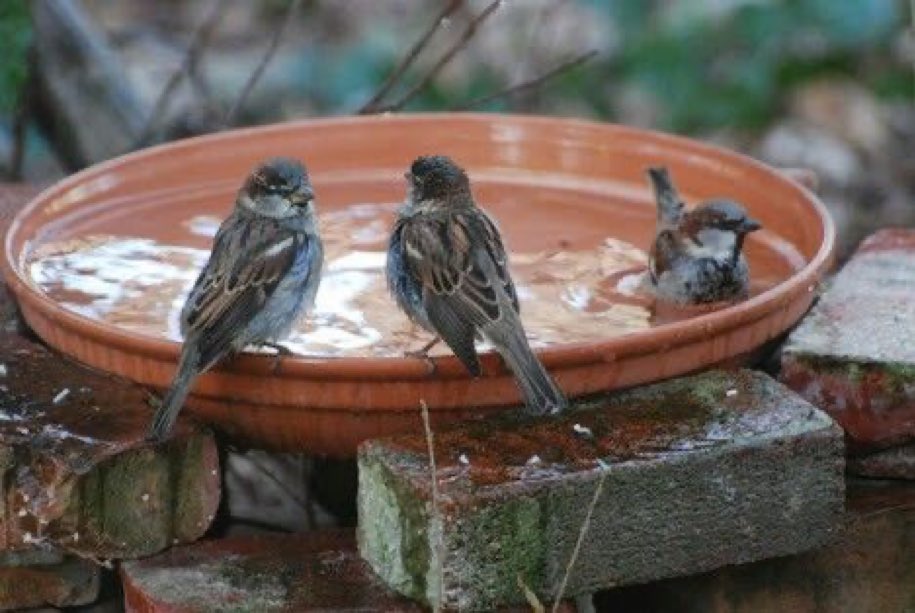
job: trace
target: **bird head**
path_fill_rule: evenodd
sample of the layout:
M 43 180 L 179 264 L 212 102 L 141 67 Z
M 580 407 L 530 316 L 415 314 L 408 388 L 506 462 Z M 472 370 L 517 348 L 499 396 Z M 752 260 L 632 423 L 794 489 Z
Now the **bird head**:
M 435 201 L 443 203 L 472 203 L 472 199 L 464 197 L 470 195 L 470 186 L 468 177 L 464 170 L 448 157 L 437 155 L 435 156 L 422 156 L 415 159 L 405 177 L 407 181 L 410 194 L 410 200 L 416 203 L 427 201 Z
M 699 257 L 708 257 L 718 259 L 730 258 L 735 261 L 739 258 L 745 236 L 762 228 L 759 222 L 751 218 L 740 204 L 729 200 L 713 200 L 701 204 L 685 214 L 678 228 L 685 245 L 687 254 Z
M 314 193 L 306 170 L 300 162 L 294 159 L 280 157 L 263 161 L 248 177 L 239 193 L 238 204 L 260 215 L 279 219 L 297 216 L 312 215 L 314 211 Z

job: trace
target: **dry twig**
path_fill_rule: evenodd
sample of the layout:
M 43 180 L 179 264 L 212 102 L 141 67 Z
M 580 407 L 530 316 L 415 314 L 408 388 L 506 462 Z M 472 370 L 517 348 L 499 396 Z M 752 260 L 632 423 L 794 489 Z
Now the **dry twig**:
M 421 413 L 429 458 L 431 477 L 431 490 L 433 519 L 438 518 L 440 527 L 442 523 L 439 515 L 439 496 L 437 474 L 437 469 L 434 450 L 434 438 L 431 428 L 427 403 L 421 399 Z M 438 541 L 435 545 L 437 554 L 437 573 L 439 580 L 438 589 L 433 609 L 437 613 L 442 610 L 443 564 L 443 544 L 441 534 L 439 533 Z
M 534 613 L 545 613 L 545 608 L 531 588 L 526 584 L 521 574 L 518 574 L 516 578 L 516 583 L 521 590 L 528 604 Z
M 292 0 L 289 4 L 279 26 L 274 30 L 273 35 L 266 51 L 260 62 L 253 71 L 233 104 L 226 113 L 223 120 L 223 127 L 230 127 L 234 122 L 237 114 L 244 104 L 275 54 L 290 24 L 302 4 L 302 0 Z
M 494 0 L 479 14 L 472 19 L 465 28 L 458 40 L 449 48 L 418 82 L 413 85 L 400 99 L 389 105 L 376 108 L 376 112 L 399 111 L 418 95 L 440 72 L 469 42 L 474 36 L 483 22 L 493 14 L 502 4 L 502 0 Z
M 594 510 L 601 495 L 604 483 L 608 473 L 607 469 L 602 467 L 601 473 L 593 496 L 590 502 L 583 522 L 580 528 L 578 537 L 567 565 L 556 596 L 552 609 L 552 613 L 557 613 L 561 604 L 567 584 L 580 552 L 581 547 L 589 529 L 591 520 Z
M 597 55 L 598 50 L 590 50 L 560 64 L 539 76 L 523 82 L 475 99 L 456 107 L 455 110 L 464 110 L 472 108 L 506 97 L 541 86 L 546 82 L 559 75 L 572 70 Z
M 356 112 L 360 114 L 368 114 L 376 112 L 381 101 L 401 78 L 428 44 L 432 37 L 442 26 L 449 17 L 463 4 L 466 0 L 448 0 L 448 2 L 423 34 L 413 45 L 371 98 Z
M 134 148 L 138 148 L 147 144 L 151 140 L 172 96 L 184 77 L 194 71 L 201 55 L 206 48 L 212 35 L 222 16 L 227 0 L 214 0 L 210 11 L 195 31 L 190 45 L 179 67 L 171 76 L 156 101 L 144 127 L 135 143 Z

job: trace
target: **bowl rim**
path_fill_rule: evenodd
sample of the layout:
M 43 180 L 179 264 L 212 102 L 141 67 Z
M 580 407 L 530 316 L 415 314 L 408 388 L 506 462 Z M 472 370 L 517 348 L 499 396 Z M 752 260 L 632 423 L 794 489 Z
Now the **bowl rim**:
M 819 219 L 822 240 L 816 254 L 789 278 L 747 300 L 720 310 L 690 318 L 591 342 L 583 341 L 553 345 L 534 350 L 546 366 L 572 368 L 600 361 L 612 362 L 617 356 L 636 356 L 693 342 L 699 337 L 729 330 L 764 318 L 777 308 L 786 308 L 797 294 L 814 291 L 821 276 L 832 264 L 835 249 L 836 227 L 824 204 L 813 192 L 774 168 L 741 153 L 686 137 L 613 123 L 563 117 L 473 112 L 430 112 L 364 116 L 348 115 L 297 120 L 224 131 L 161 144 L 122 155 L 88 167 L 42 190 L 15 214 L 4 238 L 2 265 L 3 275 L 18 299 L 69 330 L 78 329 L 80 334 L 105 345 L 118 347 L 159 361 L 176 361 L 180 351 L 180 342 L 130 332 L 66 309 L 39 290 L 28 276 L 24 260 L 25 248 L 14 254 L 14 245 L 26 219 L 52 199 L 80 184 L 124 164 L 185 150 L 241 139 L 253 134 L 267 134 L 299 128 L 368 125 L 383 122 L 438 122 L 456 120 L 490 124 L 495 121 L 535 127 L 547 124 L 601 131 L 631 138 L 648 137 L 657 145 L 706 157 L 724 157 L 784 184 L 805 200 Z M 273 375 L 280 378 L 377 379 L 428 379 L 428 370 L 421 360 L 405 356 L 367 357 L 294 355 L 284 359 L 282 369 Z M 455 356 L 434 356 L 441 376 L 447 378 L 469 378 Z M 264 361 L 256 356 L 245 354 L 232 361 L 229 370 L 249 372 L 265 370 L 255 364 Z

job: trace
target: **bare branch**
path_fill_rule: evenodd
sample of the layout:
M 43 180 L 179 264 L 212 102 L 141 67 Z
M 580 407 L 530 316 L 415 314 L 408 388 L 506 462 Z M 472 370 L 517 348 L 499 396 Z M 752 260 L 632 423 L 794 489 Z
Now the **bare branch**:
M 228 0 L 214 0 L 210 11 L 193 34 L 192 41 L 179 67 L 171 76 L 156 101 L 144 127 L 135 143 L 134 148 L 138 148 L 147 144 L 151 140 L 163 114 L 172 96 L 184 77 L 191 73 L 209 42 L 211 36 L 225 11 L 223 10 Z
M 13 120 L 12 132 L 13 140 L 8 171 L 10 181 L 21 181 L 25 156 L 26 140 L 26 132 L 31 113 L 35 89 L 36 69 L 33 50 L 28 51 L 27 75 L 18 93 Z
M 578 537 L 567 565 L 553 604 L 552 613 L 557 613 L 561 604 L 567 584 L 580 552 L 581 547 L 589 529 L 592 516 L 601 495 L 605 480 L 609 472 L 606 467 L 602 466 L 601 473 L 593 497 L 589 504 L 586 515 L 580 528 Z
M 493 93 L 474 99 L 455 108 L 455 110 L 464 110 L 476 107 L 496 100 L 539 87 L 551 79 L 576 68 L 597 55 L 598 50 L 590 50 L 560 64 L 542 75 Z
M 361 114 L 369 114 L 375 112 L 380 102 L 390 91 L 414 62 L 441 26 L 458 8 L 464 4 L 465 0 L 448 0 L 447 4 L 434 19 L 422 36 L 417 40 L 375 93 L 357 112 Z
M 390 105 L 376 109 L 376 112 L 396 111 L 401 109 L 420 93 L 459 52 L 465 48 L 468 43 L 474 36 L 483 22 L 501 6 L 503 0 L 494 0 L 478 15 L 472 19 L 453 46 L 447 51 L 442 56 L 414 86 L 396 102 Z
M 275 54 L 285 33 L 302 3 L 302 0 L 292 0 L 288 6 L 280 24 L 274 31 L 269 45 L 263 57 L 248 79 L 235 101 L 225 115 L 223 121 L 223 126 L 227 127 L 233 124 L 239 111 L 243 106 Z

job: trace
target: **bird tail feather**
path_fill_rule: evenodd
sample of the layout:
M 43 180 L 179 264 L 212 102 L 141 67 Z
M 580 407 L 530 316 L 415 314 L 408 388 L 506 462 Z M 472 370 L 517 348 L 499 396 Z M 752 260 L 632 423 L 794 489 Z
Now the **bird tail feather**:
M 531 349 L 524 335 L 523 330 L 519 327 L 516 333 L 509 335 L 505 342 L 499 344 L 500 353 L 514 375 L 523 396 L 528 412 L 538 415 L 551 414 L 557 414 L 567 408 L 568 401 Z
M 147 440 L 157 442 L 164 440 L 170 432 L 185 401 L 197 372 L 196 364 L 197 360 L 196 352 L 184 352 L 181 357 L 177 372 L 168 391 L 163 399 L 152 420 L 147 436 Z

